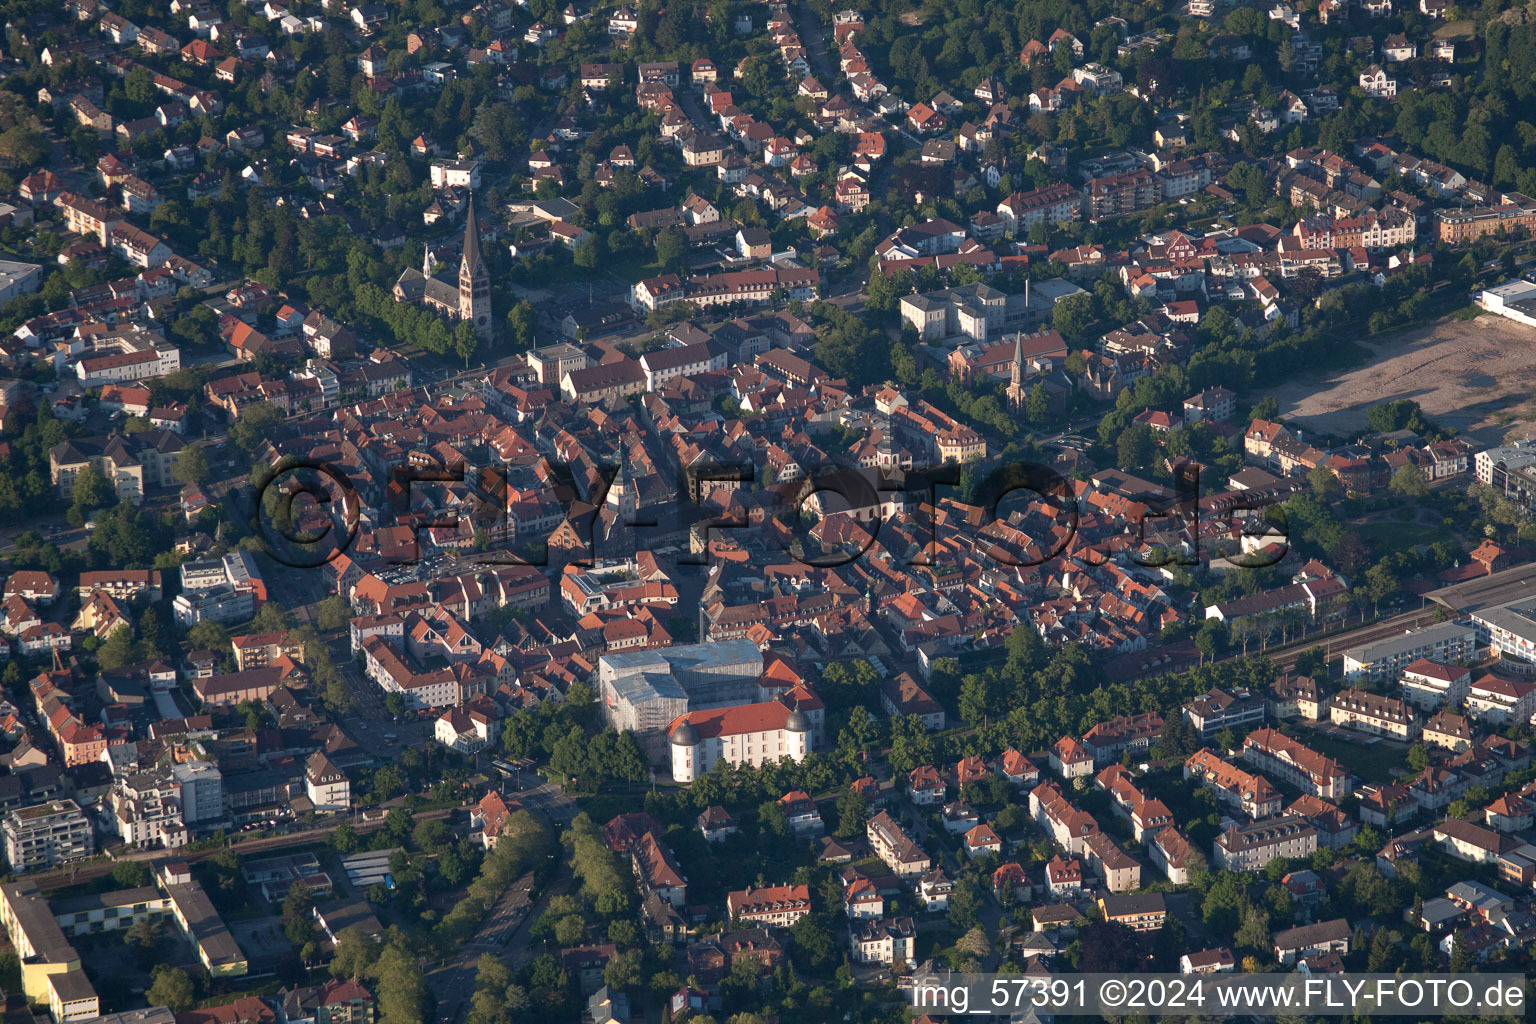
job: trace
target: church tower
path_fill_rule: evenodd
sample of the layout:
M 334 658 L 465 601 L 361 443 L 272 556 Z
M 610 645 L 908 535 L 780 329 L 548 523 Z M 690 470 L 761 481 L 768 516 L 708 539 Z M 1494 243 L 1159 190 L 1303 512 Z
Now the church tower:
M 1016 410 L 1022 408 L 1027 397 L 1027 392 L 1024 386 L 1025 361 L 1024 357 L 1021 332 L 1015 336 L 1015 344 L 1011 367 L 1011 382 L 1007 390 L 1006 395 L 1011 408 Z
M 460 319 L 473 323 L 477 334 L 484 342 L 492 338 L 492 317 L 489 276 L 481 254 L 480 239 L 473 197 L 471 197 L 466 225 L 466 230 L 458 281 Z

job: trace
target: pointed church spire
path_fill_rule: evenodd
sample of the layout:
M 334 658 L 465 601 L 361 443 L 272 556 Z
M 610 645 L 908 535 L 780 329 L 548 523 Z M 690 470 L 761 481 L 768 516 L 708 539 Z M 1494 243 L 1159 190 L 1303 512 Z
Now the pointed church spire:
M 1022 408 L 1026 395 L 1024 381 L 1026 368 L 1023 343 L 1023 332 L 1021 331 L 1015 335 L 1015 344 L 1011 362 L 1010 383 L 1006 391 L 1006 396 L 1012 409 Z
M 473 274 L 478 269 L 481 259 L 480 238 L 475 211 L 474 193 L 470 194 L 469 205 L 463 249 L 463 267 Z
M 490 285 L 487 266 L 482 259 L 481 240 L 472 193 L 470 198 L 463 251 L 459 272 L 459 318 L 471 322 L 481 339 L 488 341 L 492 338 Z

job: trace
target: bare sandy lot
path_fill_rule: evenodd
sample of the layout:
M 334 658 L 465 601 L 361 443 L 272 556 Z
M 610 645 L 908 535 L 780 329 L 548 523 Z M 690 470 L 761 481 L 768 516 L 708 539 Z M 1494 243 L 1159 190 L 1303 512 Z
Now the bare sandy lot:
M 1369 364 L 1334 375 L 1316 374 L 1275 389 L 1282 419 L 1312 430 L 1347 437 L 1367 428 L 1366 412 L 1371 406 L 1401 398 L 1413 399 L 1429 415 L 1457 429 L 1473 443 L 1495 444 L 1506 438 L 1536 436 L 1536 331 L 1501 317 L 1486 314 L 1468 322 L 1446 318 L 1431 325 L 1361 343 L 1377 355 Z

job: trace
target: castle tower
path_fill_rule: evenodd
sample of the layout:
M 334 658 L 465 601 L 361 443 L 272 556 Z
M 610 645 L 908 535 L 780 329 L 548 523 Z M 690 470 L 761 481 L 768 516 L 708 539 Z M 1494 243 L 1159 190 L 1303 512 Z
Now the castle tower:
M 471 196 L 466 226 L 466 230 L 458 282 L 459 288 L 459 318 L 473 323 L 477 334 L 484 342 L 492 338 L 492 317 L 489 276 L 481 254 L 480 239 L 473 198 Z
M 1024 386 L 1024 380 L 1025 362 L 1022 341 L 1023 334 L 1021 332 L 1015 336 L 1015 344 L 1011 368 L 1011 381 L 1006 393 L 1009 404 L 1014 409 L 1022 408 L 1027 397 L 1027 392 Z

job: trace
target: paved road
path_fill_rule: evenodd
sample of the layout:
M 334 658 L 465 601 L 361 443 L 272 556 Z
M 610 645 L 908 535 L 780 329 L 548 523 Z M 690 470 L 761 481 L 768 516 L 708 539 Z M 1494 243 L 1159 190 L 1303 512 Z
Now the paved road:
M 27 875 L 28 879 L 35 882 L 43 889 L 86 882 L 109 874 L 118 861 L 132 861 L 149 864 L 164 860 L 179 859 L 194 863 L 217 855 L 224 847 L 218 847 L 190 852 L 178 849 L 131 850 L 121 847 L 111 853 L 112 859 L 88 864 L 69 865 L 48 871 Z M 293 846 L 311 845 L 322 841 L 345 821 L 360 835 L 366 835 L 383 826 L 382 818 L 372 821 L 355 820 L 349 817 L 334 820 L 318 827 L 300 830 L 285 834 L 246 838 L 234 843 L 233 848 L 242 856 Z M 451 816 L 451 809 L 438 808 L 415 813 L 414 821 L 442 820 Z
M 914 825 L 911 831 L 914 840 L 926 850 L 937 847 L 941 853 L 935 866 L 942 868 L 951 880 L 958 878 L 965 865 L 961 861 L 962 854 L 951 850 L 944 841 L 931 845 L 928 840 L 933 834 L 926 821 L 927 809 L 914 806 L 903 800 L 903 807 L 909 809 L 913 815 Z M 986 971 L 995 970 L 1005 938 L 1001 924 L 1003 909 L 993 893 L 988 889 L 983 895 L 978 914 L 978 924 L 993 945 L 993 951 L 981 960 L 981 970 Z M 923 951 L 918 950 L 919 961 L 924 958 Z M 921 916 L 938 917 L 938 914 L 927 915 L 925 911 Z
M 807 0 L 800 0 L 796 9 L 796 28 L 812 71 L 823 85 L 829 90 L 833 89 L 840 75 L 837 65 L 827 47 L 828 35 L 815 11 Z
M 519 880 L 482 922 L 473 939 L 456 955 L 427 974 L 427 981 L 435 993 L 439 1024 L 456 1024 L 464 1012 L 473 993 L 476 976 L 475 964 L 481 956 L 488 953 L 508 964 L 515 972 L 536 956 L 527 933 L 528 923 L 537 918 L 551 897 L 569 891 L 572 878 L 562 859 L 557 876 L 531 901 L 532 875 Z M 545 818 L 557 832 L 577 813 L 577 806 L 555 786 L 546 781 L 538 786 L 508 794 L 526 808 Z

